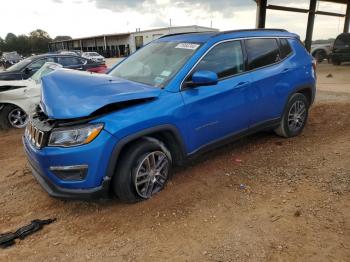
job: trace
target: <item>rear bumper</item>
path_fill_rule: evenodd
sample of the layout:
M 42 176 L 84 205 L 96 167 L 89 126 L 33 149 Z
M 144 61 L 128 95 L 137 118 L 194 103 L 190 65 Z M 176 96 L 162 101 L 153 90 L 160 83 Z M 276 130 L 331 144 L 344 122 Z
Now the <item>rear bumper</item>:
M 329 57 L 330 57 L 331 61 L 332 59 L 340 62 L 349 62 L 350 60 L 350 52 L 346 52 L 348 53 L 331 53 Z

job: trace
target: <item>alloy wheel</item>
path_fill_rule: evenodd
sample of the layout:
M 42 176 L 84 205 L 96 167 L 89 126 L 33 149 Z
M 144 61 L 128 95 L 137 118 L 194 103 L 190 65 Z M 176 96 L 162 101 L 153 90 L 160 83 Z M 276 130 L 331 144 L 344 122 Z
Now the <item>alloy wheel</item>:
M 149 153 L 143 157 L 136 169 L 136 172 L 134 178 L 134 182 L 137 193 L 140 197 L 147 199 L 151 197 L 162 189 L 167 181 L 169 169 L 169 160 L 167 156 L 164 152 L 160 151 L 156 151 Z
M 303 126 L 305 121 L 307 112 L 306 110 L 306 106 L 304 102 L 300 100 L 298 100 L 294 102 L 289 111 L 288 116 L 288 126 L 290 130 L 290 131 L 295 132 L 299 131 Z
M 8 120 L 11 125 L 12 126 L 16 128 L 21 128 L 25 127 L 28 121 L 28 116 L 23 110 L 19 108 L 14 108 L 16 109 L 11 110 L 8 115 Z

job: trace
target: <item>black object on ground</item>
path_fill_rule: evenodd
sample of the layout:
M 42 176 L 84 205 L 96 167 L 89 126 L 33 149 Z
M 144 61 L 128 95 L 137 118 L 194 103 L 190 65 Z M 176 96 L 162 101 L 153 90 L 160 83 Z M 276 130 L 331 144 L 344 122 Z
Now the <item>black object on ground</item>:
M 15 238 L 16 240 L 18 238 L 22 240 L 29 235 L 42 229 L 44 225 L 46 225 L 50 224 L 55 221 L 56 221 L 56 218 L 53 219 L 41 220 L 38 219 L 31 221 L 31 223 L 18 229 L 18 230 L 13 233 L 14 232 L 9 232 L 1 234 L 0 232 L 0 246 L 1 248 L 5 248 L 11 246 L 16 243 L 15 242 Z

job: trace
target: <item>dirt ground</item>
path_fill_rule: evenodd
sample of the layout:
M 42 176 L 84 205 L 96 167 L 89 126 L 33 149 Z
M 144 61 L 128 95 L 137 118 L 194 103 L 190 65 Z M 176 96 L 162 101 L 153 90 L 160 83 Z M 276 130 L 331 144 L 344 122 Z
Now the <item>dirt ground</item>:
M 335 67 L 323 63 L 319 67 L 319 90 L 316 104 L 312 107 L 308 124 L 302 136 L 286 140 L 269 133 L 260 133 L 204 155 L 185 167 L 176 169 L 173 177 L 164 191 L 152 200 L 132 205 L 123 204 L 115 200 L 88 202 L 58 200 L 48 196 L 31 175 L 22 150 L 21 140 L 22 130 L 14 130 L 0 133 L 0 232 L 12 231 L 36 218 L 44 219 L 56 217 L 57 221 L 12 247 L 0 251 L 0 261 L 201 261 L 350 261 L 350 66 Z

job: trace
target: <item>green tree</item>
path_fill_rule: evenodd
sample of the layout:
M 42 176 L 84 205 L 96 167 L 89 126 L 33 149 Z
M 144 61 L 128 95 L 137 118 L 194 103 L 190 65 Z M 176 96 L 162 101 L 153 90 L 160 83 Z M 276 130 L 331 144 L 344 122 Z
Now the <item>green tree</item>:
M 69 36 L 57 36 L 52 40 L 55 41 L 59 41 L 70 40 L 73 38 Z
M 29 40 L 31 52 L 34 53 L 38 54 L 39 53 L 44 53 L 48 51 L 48 43 L 52 41 L 52 40 L 47 32 L 43 30 L 39 29 L 32 31 L 29 35 Z
M 28 36 L 24 35 L 19 35 L 17 38 L 17 39 L 14 50 L 15 50 L 20 54 L 25 55 L 29 55 L 31 49 Z
M 17 41 L 17 37 L 16 35 L 12 33 L 8 33 L 5 38 L 4 49 L 3 51 L 14 51 L 15 46 Z
M 5 42 L 4 41 L 0 36 L 0 54 L 1 56 L 4 46 Z

